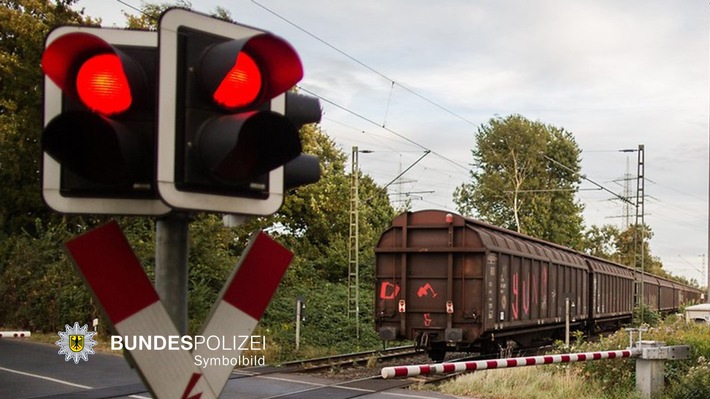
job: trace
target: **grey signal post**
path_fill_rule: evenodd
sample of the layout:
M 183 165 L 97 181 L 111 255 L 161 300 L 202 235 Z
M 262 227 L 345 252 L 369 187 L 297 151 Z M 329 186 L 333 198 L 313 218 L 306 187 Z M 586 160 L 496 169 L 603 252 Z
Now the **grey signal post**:
M 188 318 L 188 300 L 187 296 L 188 288 L 188 257 L 189 253 L 188 240 L 189 214 L 185 213 L 174 212 L 158 220 L 156 224 L 156 255 L 155 278 L 155 288 L 162 302 L 181 336 L 187 334 Z

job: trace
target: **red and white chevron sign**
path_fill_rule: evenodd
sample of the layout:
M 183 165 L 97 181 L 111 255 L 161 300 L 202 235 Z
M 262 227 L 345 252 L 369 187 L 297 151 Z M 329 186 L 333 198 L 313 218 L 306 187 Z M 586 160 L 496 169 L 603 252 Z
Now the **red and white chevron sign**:
M 250 242 L 220 295 L 220 299 L 215 303 L 202 332 L 201 336 L 226 336 L 249 337 L 259 322 L 293 257 L 292 253 L 261 231 Z M 203 373 L 211 387 L 220 393 L 234 368 L 231 364 L 203 368 Z M 210 351 L 208 347 L 203 345 L 198 347 L 193 353 L 194 357 L 223 356 L 239 356 L 242 351 L 238 349 L 234 350 Z
M 141 348 L 129 350 L 139 370 L 141 377 L 153 396 L 159 398 L 205 399 L 218 397 L 226 383 L 233 368 L 229 363 L 217 366 L 209 365 L 201 368 L 195 363 L 196 356 L 211 357 L 226 355 L 232 357 L 242 352 L 222 347 L 212 351 L 205 345 L 200 346 L 190 341 L 192 352 L 180 346 L 188 341 L 178 341 L 179 334 L 138 260 L 116 222 L 111 222 L 65 243 L 73 260 L 119 335 L 129 337 L 164 337 L 175 338 L 174 350 L 148 350 Z M 292 253 L 260 231 L 253 235 L 236 268 L 226 285 L 206 322 L 202 336 L 249 336 L 258 323 L 293 257 Z

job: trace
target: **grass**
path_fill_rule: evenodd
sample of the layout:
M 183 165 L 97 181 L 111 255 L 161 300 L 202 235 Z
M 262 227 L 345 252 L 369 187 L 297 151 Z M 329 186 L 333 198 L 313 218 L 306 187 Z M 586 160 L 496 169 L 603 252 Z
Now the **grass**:
M 566 398 L 583 399 L 592 398 L 621 399 L 641 397 L 635 390 L 635 360 L 619 359 L 582 362 L 563 365 L 538 366 L 480 371 L 460 377 L 441 386 L 440 391 L 454 395 L 474 397 L 478 399 L 509 399 Z M 706 325 L 686 324 L 682 317 L 670 316 L 644 333 L 643 339 L 663 342 L 667 345 L 690 345 L 692 359 L 667 361 L 665 365 L 665 389 L 661 397 L 669 399 L 710 399 L 710 328 Z M 586 342 L 581 335 L 570 349 L 558 348 L 558 353 L 574 353 L 621 349 L 627 347 L 629 342 L 628 333 L 621 330 L 593 342 Z
M 605 388 L 600 385 L 591 384 L 574 369 L 554 366 L 532 366 L 527 367 L 477 371 L 471 374 L 464 375 L 439 387 L 439 392 L 460 396 L 468 396 L 480 399 L 566 399 L 573 398 L 577 399 L 624 398 L 637 398 L 633 392 L 605 392 Z

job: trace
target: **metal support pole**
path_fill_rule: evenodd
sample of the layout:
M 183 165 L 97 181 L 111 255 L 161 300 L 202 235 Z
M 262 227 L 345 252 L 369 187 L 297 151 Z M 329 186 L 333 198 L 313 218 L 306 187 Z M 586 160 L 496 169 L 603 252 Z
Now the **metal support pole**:
M 668 360 L 682 360 L 690 358 L 690 347 L 686 345 L 666 346 L 664 342 L 648 341 L 638 341 L 635 349 L 640 355 L 636 362 L 635 368 L 636 372 L 636 387 L 641 393 L 641 397 L 650 399 L 660 397 L 663 391 L 664 385 L 664 376 L 665 362 Z
M 565 302 L 565 347 L 569 349 L 570 343 L 570 299 L 566 297 Z
M 156 224 L 156 252 L 155 285 L 157 293 L 180 334 L 187 334 L 188 316 L 187 296 L 188 284 L 188 232 L 189 218 L 188 214 L 174 212 L 163 218 L 158 220 Z
M 355 316 L 356 332 L 356 337 L 359 343 L 360 337 L 359 300 L 359 176 L 360 172 L 358 159 L 360 151 L 356 145 L 352 149 L 351 183 L 350 188 L 350 213 L 348 252 L 348 313 Z
M 663 390 L 664 386 L 664 376 L 665 360 L 659 359 L 648 359 L 638 358 L 635 365 L 636 379 L 636 388 L 640 391 L 643 398 L 651 398 L 658 397 Z
M 302 299 L 298 298 L 296 304 L 296 320 L 295 343 L 295 350 L 298 351 L 300 346 L 300 331 L 301 321 L 302 313 L 301 315 L 302 305 Z

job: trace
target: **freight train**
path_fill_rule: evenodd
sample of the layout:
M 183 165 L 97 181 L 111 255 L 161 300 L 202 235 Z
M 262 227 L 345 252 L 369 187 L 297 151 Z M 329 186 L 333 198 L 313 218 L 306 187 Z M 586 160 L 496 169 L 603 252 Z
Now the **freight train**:
M 558 245 L 444 211 L 428 210 L 400 214 L 394 219 L 391 226 L 382 234 L 375 250 L 375 327 L 382 341 L 412 340 L 436 361 L 443 359 L 447 351 L 462 351 L 492 353 L 513 343 L 521 348 L 563 337 L 566 321 L 575 329 L 591 332 L 622 326 L 631 322 L 635 305 L 633 300 L 642 297 L 645 306 L 663 313 L 676 312 L 681 305 L 701 302 L 703 294 L 701 290 L 653 275 L 638 272 L 629 267 L 589 255 Z

